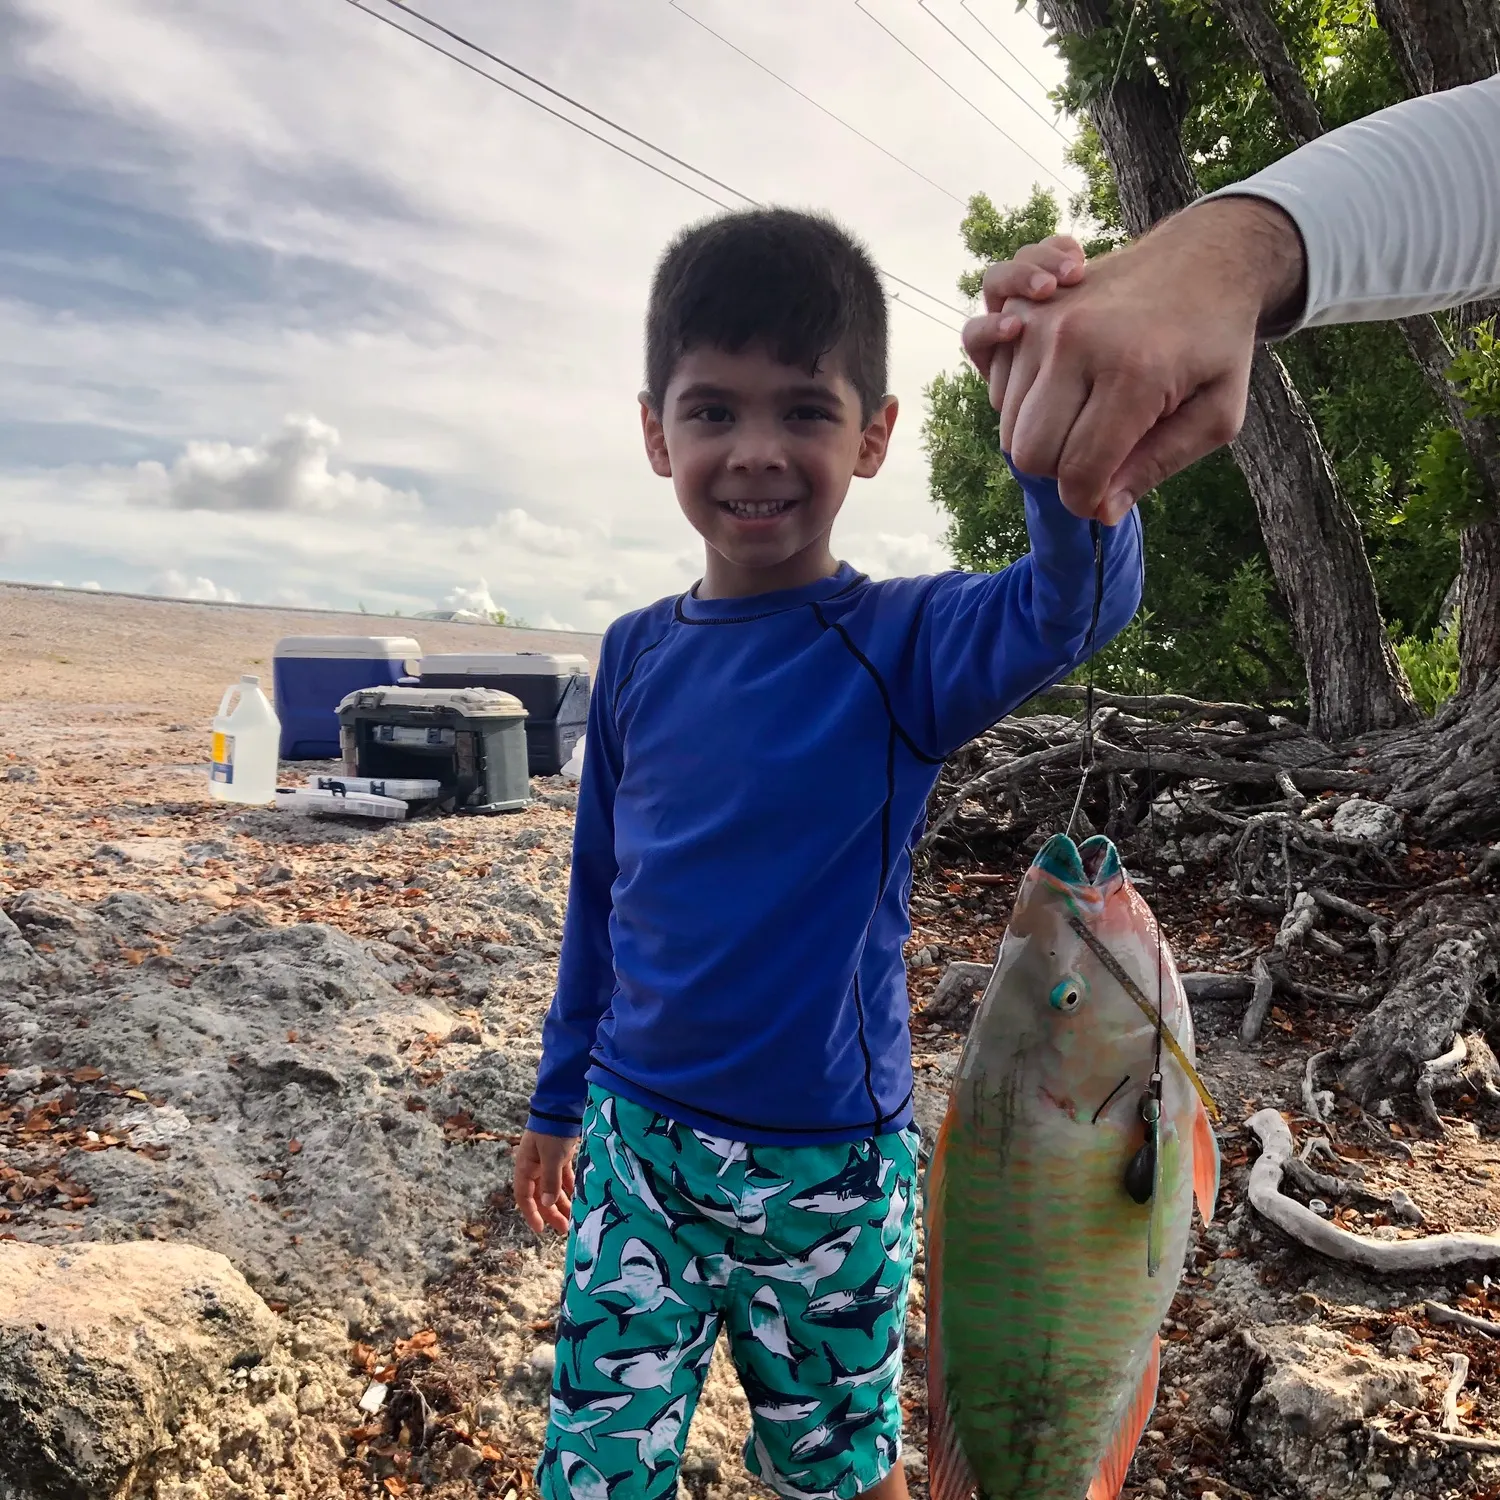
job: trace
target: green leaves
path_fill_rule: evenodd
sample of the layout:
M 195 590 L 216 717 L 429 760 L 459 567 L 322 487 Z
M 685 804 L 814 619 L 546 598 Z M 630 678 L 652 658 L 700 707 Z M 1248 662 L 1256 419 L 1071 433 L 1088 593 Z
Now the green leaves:
M 970 199 L 968 210 L 960 225 L 960 234 L 967 249 L 981 264 L 977 269 L 962 274 L 957 285 L 965 297 L 978 297 L 985 267 L 991 262 L 1013 259 L 1021 248 L 1056 234 L 1058 225 L 1058 206 L 1054 194 L 1035 185 L 1029 200 L 1020 208 L 1006 212 L 998 209 L 987 194 L 977 193 Z
M 1394 641 L 1393 645 L 1418 703 L 1427 714 L 1431 715 L 1457 692 L 1459 683 L 1459 620 L 1456 612 L 1447 624 L 1436 627 L 1426 639 L 1411 635 Z

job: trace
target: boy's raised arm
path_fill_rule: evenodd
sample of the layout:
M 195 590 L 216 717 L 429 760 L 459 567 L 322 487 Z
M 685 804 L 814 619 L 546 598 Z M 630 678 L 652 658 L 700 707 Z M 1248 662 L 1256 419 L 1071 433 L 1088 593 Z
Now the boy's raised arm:
M 1056 481 L 1016 473 L 1025 497 L 1025 517 L 1032 550 L 999 573 L 951 573 L 936 579 L 922 612 L 911 682 L 919 722 L 925 718 L 934 754 L 944 757 L 1081 664 L 1092 651 L 1101 649 L 1130 622 L 1140 603 L 1142 583 L 1141 523 L 1134 508 L 1116 527 L 1096 526 L 1103 562 L 1102 593 L 1096 588 L 1095 525 L 1068 512 L 1059 500 Z M 1089 639 L 1098 594 L 1098 622 Z
M 591 700 L 573 846 L 572 864 L 557 987 L 543 1029 L 543 1053 L 527 1124 L 528 1130 L 545 1135 L 572 1137 L 580 1134 L 587 1089 L 585 1074 L 600 1019 L 608 1007 L 615 986 L 610 932 L 611 892 L 617 873 L 614 840 L 614 800 L 623 764 L 613 719 L 611 677 L 606 664 L 610 643 L 606 636 Z

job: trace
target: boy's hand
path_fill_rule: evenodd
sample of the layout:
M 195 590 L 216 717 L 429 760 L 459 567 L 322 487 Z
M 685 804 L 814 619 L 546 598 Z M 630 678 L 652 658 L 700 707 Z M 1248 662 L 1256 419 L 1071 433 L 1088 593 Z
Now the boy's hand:
M 988 383 L 991 402 L 997 412 L 1002 411 L 1011 361 L 1011 344 L 1019 338 L 1025 323 L 1006 305 L 1011 298 L 1044 303 L 1062 286 L 1074 286 L 1084 278 L 1085 254 L 1079 243 L 1068 235 L 1055 235 L 1041 242 L 1020 248 L 1014 260 L 994 263 L 985 272 L 982 291 L 986 312 L 966 320 L 962 337 L 965 352 Z
M 546 1226 L 565 1234 L 569 1227 L 572 1195 L 575 1187 L 573 1161 L 579 1138 L 547 1135 L 528 1130 L 523 1133 L 514 1155 L 514 1194 L 517 1207 L 526 1223 L 539 1235 Z

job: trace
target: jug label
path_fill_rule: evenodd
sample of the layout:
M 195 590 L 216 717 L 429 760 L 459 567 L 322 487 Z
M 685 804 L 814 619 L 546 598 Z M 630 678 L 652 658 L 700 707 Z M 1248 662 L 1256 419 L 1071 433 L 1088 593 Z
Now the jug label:
M 214 732 L 212 739 L 212 754 L 211 781 L 227 785 L 233 783 L 234 736 L 220 732 Z

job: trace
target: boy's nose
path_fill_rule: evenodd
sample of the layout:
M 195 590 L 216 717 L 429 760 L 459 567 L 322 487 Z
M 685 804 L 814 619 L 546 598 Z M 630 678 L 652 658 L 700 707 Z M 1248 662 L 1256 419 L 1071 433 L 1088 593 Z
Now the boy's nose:
M 787 469 L 788 461 L 784 444 L 779 433 L 770 428 L 743 423 L 738 429 L 728 459 L 730 469 L 745 472 L 761 472 Z

